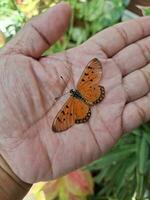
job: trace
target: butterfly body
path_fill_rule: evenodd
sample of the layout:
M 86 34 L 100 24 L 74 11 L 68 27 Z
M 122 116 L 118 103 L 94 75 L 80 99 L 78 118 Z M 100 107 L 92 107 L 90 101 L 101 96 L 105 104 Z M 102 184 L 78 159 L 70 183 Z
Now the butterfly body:
M 71 89 L 70 92 L 71 96 L 72 96 L 78 99 L 83 99 L 83 98 L 79 91 L 77 90 L 75 90 Z
M 70 92 L 70 96 L 62 108 L 58 113 L 55 118 L 52 126 L 52 130 L 55 132 L 60 132 L 66 130 L 72 126 L 75 123 L 79 124 L 80 123 L 84 123 L 88 121 L 91 115 L 91 106 L 92 106 L 102 101 L 105 95 L 105 90 L 103 86 L 99 85 L 99 82 L 101 78 L 102 72 L 102 67 L 100 62 L 98 59 L 94 58 L 88 64 L 82 74 L 75 90 L 71 89 Z
M 87 101 L 80 93 L 78 90 L 75 90 L 71 89 L 70 92 L 71 96 L 73 96 L 75 98 L 79 99 L 85 103 L 89 105 L 91 105 L 91 102 Z

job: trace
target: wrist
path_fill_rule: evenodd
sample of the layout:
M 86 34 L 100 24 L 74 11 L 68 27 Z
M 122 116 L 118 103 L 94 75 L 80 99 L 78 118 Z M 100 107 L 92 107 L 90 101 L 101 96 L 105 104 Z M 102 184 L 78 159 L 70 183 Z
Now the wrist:
M 4 200 L 20 200 L 25 196 L 29 189 L 30 189 L 31 185 L 24 182 L 17 177 L 13 172 L 4 159 L 0 154 L 0 198 Z

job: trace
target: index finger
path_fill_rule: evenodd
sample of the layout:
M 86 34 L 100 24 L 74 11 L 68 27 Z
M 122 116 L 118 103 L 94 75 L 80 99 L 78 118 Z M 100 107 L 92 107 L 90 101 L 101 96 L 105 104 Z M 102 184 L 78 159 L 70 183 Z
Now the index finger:
M 57 4 L 41 14 L 40 15 L 33 18 L 16 34 L 16 36 L 9 41 L 2 50 L 4 54 L 9 54 L 13 52 L 21 54 L 35 58 L 40 58 L 40 57 L 44 51 L 48 49 L 53 44 L 62 36 L 68 25 L 70 20 L 71 10 L 70 5 L 64 2 L 60 2 L 62 3 Z
M 90 42 L 91 40 L 99 46 L 100 46 L 101 50 L 108 56 L 106 57 L 111 57 L 113 56 L 122 49 L 127 46 L 133 43 L 150 35 L 150 16 L 145 16 L 147 17 L 143 17 L 132 20 L 125 22 L 120 23 L 116 25 L 106 29 L 97 34 L 91 38 L 90 37 Z

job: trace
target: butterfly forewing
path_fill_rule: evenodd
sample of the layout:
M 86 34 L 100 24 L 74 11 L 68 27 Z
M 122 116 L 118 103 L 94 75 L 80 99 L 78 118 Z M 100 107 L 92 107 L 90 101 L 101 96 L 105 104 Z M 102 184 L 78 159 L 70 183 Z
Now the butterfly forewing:
M 52 130 L 55 132 L 60 132 L 65 130 L 71 127 L 75 122 L 74 104 L 74 98 L 71 96 L 66 102 L 62 108 L 58 113 L 55 118 L 52 126 Z
M 90 102 L 92 104 L 100 102 L 104 97 L 104 92 L 105 92 L 103 87 L 98 85 L 101 79 L 102 75 L 102 67 L 100 61 L 98 59 L 94 58 L 88 64 L 82 74 L 77 85 L 77 89 L 83 97 L 84 98 Z
M 78 82 L 77 86 L 77 90 L 78 90 L 82 91 L 83 89 L 84 88 L 89 87 L 91 85 L 98 84 L 101 78 L 102 74 L 102 67 L 100 61 L 97 59 L 95 58 L 91 60 L 85 68 Z

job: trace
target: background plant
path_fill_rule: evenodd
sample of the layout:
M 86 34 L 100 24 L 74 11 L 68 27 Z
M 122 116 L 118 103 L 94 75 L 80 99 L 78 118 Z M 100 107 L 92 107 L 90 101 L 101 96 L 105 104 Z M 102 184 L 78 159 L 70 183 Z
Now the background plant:
M 73 12 L 72 18 L 71 25 L 68 30 L 64 37 L 53 46 L 47 53 L 60 51 L 74 46 L 79 44 L 87 40 L 90 36 L 99 31 L 119 21 L 123 13 L 125 7 L 128 3 L 128 0 L 66 0 L 64 1 L 69 2 L 72 8 Z M 60 1 L 56 0 L 0 0 L 0 29 L 5 35 L 7 41 L 23 26 L 25 22 L 29 20 L 32 16 L 37 15 L 44 11 L 49 7 Z

